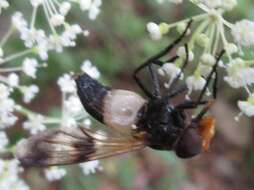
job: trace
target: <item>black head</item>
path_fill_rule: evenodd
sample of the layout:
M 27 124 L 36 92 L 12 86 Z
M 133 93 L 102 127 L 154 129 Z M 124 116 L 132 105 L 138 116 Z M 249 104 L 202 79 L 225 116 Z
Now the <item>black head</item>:
M 201 153 L 202 151 L 202 138 L 198 129 L 196 128 L 187 128 L 177 142 L 176 146 L 175 147 L 175 154 L 181 158 L 190 158 L 195 156 Z

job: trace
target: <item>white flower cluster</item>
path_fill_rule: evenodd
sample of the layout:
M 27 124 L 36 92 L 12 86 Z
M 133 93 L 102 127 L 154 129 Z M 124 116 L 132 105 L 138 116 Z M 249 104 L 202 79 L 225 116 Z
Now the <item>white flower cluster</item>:
M 46 129 L 48 124 L 55 124 L 59 125 L 63 127 L 76 127 L 81 125 L 85 127 L 90 127 L 91 123 L 92 123 L 84 109 L 76 93 L 76 87 L 75 82 L 71 74 L 63 74 L 58 80 L 58 84 L 62 93 L 63 98 L 62 107 L 62 118 L 55 118 L 44 116 L 40 114 L 30 113 L 28 116 L 28 120 L 23 123 L 24 129 L 29 130 L 30 134 L 35 134 Z M 66 175 L 65 169 L 57 167 L 50 167 L 44 171 L 46 178 L 51 181 L 59 180 Z M 85 175 L 88 175 L 95 172 L 97 170 L 102 170 L 102 168 L 99 161 L 95 160 L 84 164 L 80 164 L 81 169 Z M 81 66 L 81 70 L 89 74 L 92 78 L 99 79 L 100 73 L 96 67 L 92 65 L 91 60 L 85 60 Z
M 219 65 L 225 69 L 227 74 L 224 77 L 224 81 L 228 83 L 233 88 L 244 88 L 247 92 L 249 96 L 246 101 L 239 101 L 238 104 L 242 114 L 249 116 L 254 116 L 253 101 L 253 96 L 254 92 L 251 90 L 254 83 L 254 60 L 245 60 L 243 52 L 243 48 L 249 48 L 254 46 L 254 21 L 244 19 L 236 22 L 235 24 L 229 22 L 222 16 L 225 12 L 233 9 L 238 4 L 237 0 L 188 0 L 206 13 L 204 14 L 197 15 L 192 17 L 193 22 L 198 24 L 197 28 L 192 32 L 193 34 L 188 44 L 189 48 L 189 61 L 195 60 L 197 64 L 193 75 L 186 77 L 186 83 L 189 89 L 189 91 L 186 97 L 190 95 L 193 90 L 201 90 L 204 86 L 206 82 L 205 78 L 211 70 L 216 61 L 216 54 L 223 49 L 226 51 L 227 60 L 221 61 Z M 170 24 L 165 23 L 157 24 L 150 21 L 147 25 L 147 29 L 150 35 L 153 40 L 158 40 L 162 39 L 163 35 L 168 34 L 174 26 L 180 34 L 186 26 L 186 18 L 185 20 Z M 165 63 L 159 70 L 160 75 L 166 75 L 171 79 L 165 85 L 169 87 L 174 78 L 179 74 L 181 66 L 185 56 L 185 52 L 183 47 L 179 47 L 177 54 L 181 60 L 179 60 L 175 63 Z M 195 57 L 194 53 L 197 48 L 203 52 L 200 57 Z M 226 31 L 230 32 L 233 40 L 231 43 L 227 38 Z M 182 1 L 176 1 L 180 3 Z
M 102 0 L 82 0 L 72 1 L 68 0 L 64 1 L 46 0 L 29 0 L 32 15 L 24 14 L 22 10 L 11 13 L 11 23 L 5 34 L 0 37 L 0 153 L 11 152 L 15 147 L 9 147 L 9 139 L 5 129 L 14 125 L 18 119 L 13 112 L 18 112 L 26 116 L 27 120 L 23 122 L 23 128 L 28 131 L 33 135 L 38 133 L 46 129 L 48 125 L 57 125 L 76 126 L 82 124 L 88 127 L 92 123 L 82 106 L 79 99 L 76 94 L 76 87 L 71 75 L 66 74 L 61 77 L 58 82 L 63 95 L 62 110 L 62 118 L 56 118 L 44 115 L 32 111 L 23 106 L 19 105 L 17 100 L 12 97 L 13 92 L 17 92 L 22 95 L 22 99 L 25 104 L 30 103 L 39 92 L 39 88 L 36 84 L 25 85 L 21 83 L 20 77 L 23 75 L 32 79 L 36 79 L 39 68 L 47 67 L 46 61 L 48 60 L 50 51 L 59 53 L 63 52 L 65 47 L 75 47 L 78 35 L 88 36 L 89 30 L 82 28 L 78 23 L 71 23 L 67 21 L 68 14 L 72 11 L 74 5 L 78 5 L 81 10 L 88 14 L 88 19 L 92 20 L 96 19 L 100 12 L 100 8 L 102 4 Z M 9 190 L 17 189 L 22 190 L 27 190 L 30 188 L 20 178 L 18 174 L 21 170 L 16 159 L 6 161 L 0 157 L 0 189 Z M 52 167 L 45 170 L 45 176 L 50 181 L 58 180 L 65 176 L 66 172 L 63 168 Z M 11 38 L 18 35 L 20 44 L 25 48 L 21 51 L 12 53 L 8 51 L 6 46 Z M 93 77 L 98 78 L 100 74 L 96 67 L 93 66 L 89 60 L 85 60 L 81 69 Z M 6 0 L 0 0 L 0 14 L 5 10 L 6 12 L 11 4 Z M 42 14 L 47 22 L 44 26 L 38 22 Z M 20 65 L 7 64 L 15 61 Z M 27 18 L 23 15 L 28 15 Z
M 51 181 L 55 181 L 59 180 L 65 176 L 67 174 L 65 169 L 57 167 L 58 166 L 54 166 L 49 168 L 44 170 L 45 175 L 48 180 Z
M 199 0 L 200 2 L 201 3 L 202 3 L 209 7 L 210 8 L 223 8 L 225 10 L 232 10 L 237 4 L 237 0 Z
M 9 7 L 9 4 L 7 0 L 0 0 L 0 15 L 3 8 L 4 9 L 5 9 Z
M 90 161 L 85 163 L 79 164 L 82 170 L 85 175 L 94 174 L 97 170 L 101 171 L 103 169 L 98 160 L 93 160 L 95 161 Z
M 15 159 L 11 160 L 1 160 L 0 158 L 0 189 L 7 190 L 12 190 L 16 189 L 21 190 L 29 190 L 29 188 L 22 179 L 19 178 L 19 173 L 23 170 L 19 167 L 19 163 Z
M 67 127 L 75 127 L 82 123 L 83 124 L 88 124 L 87 117 L 88 116 L 84 110 L 82 105 L 76 93 L 76 86 L 75 82 L 70 74 L 64 74 L 63 76 L 59 78 L 58 83 L 64 98 L 62 104 L 63 109 L 62 118 L 62 124 Z M 100 74 L 96 67 L 93 66 L 90 60 L 85 60 L 81 66 L 81 71 L 85 72 L 91 76 L 93 78 L 98 79 L 100 75 Z
M 10 98 L 10 94 L 11 92 L 10 88 L 9 88 L 5 85 L 1 83 L 0 84 L 0 130 L 13 125 L 16 121 L 17 120 L 16 116 L 13 115 L 14 108 L 15 104 L 14 100 Z
M 189 0 L 189 1 L 202 7 L 203 5 L 210 9 L 219 9 L 219 8 L 227 11 L 230 10 L 232 10 L 237 4 L 238 3 L 237 0 Z M 169 2 L 177 4 L 185 2 L 182 0 L 157 0 L 158 3 Z

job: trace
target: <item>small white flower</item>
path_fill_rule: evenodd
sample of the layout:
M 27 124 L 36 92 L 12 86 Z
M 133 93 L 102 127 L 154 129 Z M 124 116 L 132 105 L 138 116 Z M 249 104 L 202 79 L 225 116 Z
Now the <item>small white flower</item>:
M 65 17 L 63 15 L 59 14 L 54 14 L 50 19 L 50 23 L 54 26 L 56 26 L 54 27 L 62 25 L 65 21 Z
M 3 60 L 4 52 L 2 48 L 0 46 L 0 64 Z
M 254 22 L 252 21 L 247 20 L 243 20 L 235 23 L 232 28 L 231 32 L 236 42 L 241 45 L 246 46 L 250 46 L 254 45 Z
M 36 48 L 36 51 L 42 60 L 47 60 L 48 58 L 48 53 L 50 45 L 49 44 L 47 40 L 44 40 L 39 43 L 38 44 Z
M 14 99 L 9 98 L 10 93 L 10 89 L 6 86 L 4 84 L 0 83 L 0 129 L 3 129 L 11 126 L 16 122 L 17 118 L 17 117 L 13 115 L 13 114 L 15 103 L 13 100 Z
M 197 76 L 191 76 L 187 77 L 186 82 L 186 84 L 189 90 L 188 93 L 187 98 L 191 93 L 193 91 L 198 90 L 202 90 L 204 88 L 206 81 L 204 78 L 199 75 Z
M 199 64 L 198 68 L 202 76 L 203 76 L 207 77 L 210 73 L 212 69 L 212 66 L 205 64 Z
M 30 58 L 25 58 L 24 63 L 23 61 L 22 69 L 24 73 L 28 76 L 33 77 L 31 78 L 36 78 L 36 73 L 38 65 L 38 61 L 36 59 Z
M 97 170 L 101 171 L 102 170 L 102 166 L 101 166 L 99 161 L 97 160 L 93 160 L 95 161 L 90 161 L 85 163 L 79 164 L 82 170 L 85 175 L 94 174 L 96 171 Z
M 89 60 L 85 60 L 82 65 L 81 68 L 82 71 L 86 73 L 91 77 L 95 79 L 98 79 L 100 77 L 100 73 L 96 67 L 92 65 L 91 61 Z
M 0 152 L 3 151 L 8 144 L 9 142 L 8 138 L 5 132 L 4 131 L 0 131 Z
M 67 100 L 64 101 L 64 108 L 66 108 L 66 112 L 69 114 L 74 116 L 79 114 L 82 113 L 83 109 L 83 107 L 81 103 L 79 98 L 76 96 L 73 95 L 69 97 L 68 96 Z
M 59 78 L 57 83 L 59 86 L 62 92 L 69 93 L 77 92 L 76 91 L 76 86 L 74 81 L 70 75 L 69 74 L 65 74 Z
M 0 183 L 0 189 L 7 190 L 29 190 L 29 187 L 25 184 L 23 180 L 20 179 L 19 174 L 22 170 L 19 166 L 19 164 L 17 160 L 16 159 L 8 160 L 2 160 L 1 158 L 0 163 L 0 174 L 1 178 Z
M 39 91 L 39 90 L 38 86 L 34 85 L 29 85 L 31 86 L 25 86 L 21 87 L 21 91 L 23 94 L 23 101 L 26 103 L 32 102 L 31 101 Z
M 9 6 L 9 4 L 7 0 L 0 0 L 0 15 L 2 10 L 3 9 L 7 9 Z
M 46 128 L 46 127 L 43 123 L 45 119 L 44 116 L 43 116 L 39 114 L 35 115 L 29 115 L 29 120 L 24 122 L 23 125 L 24 129 L 29 130 L 29 132 L 33 135 L 37 134 L 37 133 L 45 130 Z
M 44 31 L 40 29 L 38 30 L 34 28 L 29 29 L 29 28 L 24 27 L 21 32 L 21 39 L 25 42 L 25 46 L 29 48 L 33 47 L 36 41 L 38 44 L 43 41 L 46 37 L 45 33 Z
M 10 112 L 3 112 L 5 113 L 1 113 L 0 116 L 0 129 L 4 129 L 10 127 L 15 124 L 18 118 Z
M 206 53 L 204 53 L 201 57 L 201 62 L 206 65 L 213 66 L 216 62 L 216 60 L 214 56 L 210 54 Z
M 183 2 L 183 0 L 169 0 L 173 3 L 179 4 Z
M 150 36 L 153 40 L 160 40 L 162 38 L 161 29 L 160 31 L 160 26 L 157 24 L 153 22 L 149 22 L 146 27 L 147 27 L 147 31 L 149 32 Z
M 33 7 L 37 7 L 42 4 L 44 0 L 30 0 L 30 2 Z
M 65 169 L 57 167 L 58 166 L 55 166 L 51 167 L 47 169 L 45 169 L 45 175 L 47 179 L 47 180 L 52 181 L 56 181 L 62 179 L 67 173 Z
M 241 112 L 248 116 L 249 117 L 250 117 L 254 116 L 254 94 L 251 94 L 247 100 L 245 101 L 238 101 L 238 107 L 240 108 Z
M 238 52 L 238 48 L 237 45 L 236 45 L 233 43 L 228 43 L 225 47 L 226 52 L 231 55 Z
M 7 79 L 8 83 L 10 86 L 11 87 L 17 87 L 19 84 L 19 78 L 17 74 L 16 73 L 12 73 L 10 74 L 9 74 Z
M 231 10 L 236 7 L 237 3 L 237 0 L 222 0 L 222 7 L 226 10 Z
M 221 6 L 222 5 L 222 1 L 224 0 L 201 0 L 203 4 L 204 3 L 207 7 L 212 8 L 217 8 Z
M 1 59 L 4 55 L 4 52 L 2 48 L 0 46 L 0 57 Z
M 65 16 L 66 15 L 68 14 L 71 8 L 71 4 L 68 2 L 63 2 L 60 6 L 59 10 L 61 14 Z
M 0 99 L 2 100 L 8 98 L 10 94 L 10 89 L 8 89 L 8 87 L 2 83 L 0 83 Z M 1 106 L 0 108 L 1 110 Z
M 90 8 L 92 4 L 92 0 L 80 0 L 80 6 L 81 10 L 89 10 L 89 8 Z
M 177 24 L 176 29 L 179 34 L 181 34 L 186 30 L 187 24 L 186 22 L 181 22 Z M 188 34 L 191 32 L 190 29 L 187 31 L 187 35 Z
M 248 85 L 250 85 L 254 83 L 254 68 L 252 68 L 248 66 L 246 66 L 245 62 L 241 58 L 237 58 L 227 65 L 227 72 L 228 76 L 224 77 L 224 80 L 233 88 L 237 88 L 244 87 Z
M 197 36 L 196 43 L 200 46 L 204 48 L 208 46 L 210 42 L 210 40 L 208 36 L 206 34 L 202 33 L 201 34 Z
M 50 35 L 48 41 L 48 49 L 58 51 L 56 52 L 61 53 L 63 50 L 63 41 L 62 41 L 64 38 L 60 36 L 56 35 Z
M 100 7 L 102 3 L 102 1 L 100 0 L 80 0 L 80 4 L 81 10 L 90 12 L 88 13 L 89 19 L 93 20 L 96 19 L 96 18 L 100 12 Z
M 178 67 L 173 63 L 165 63 L 158 71 L 158 72 L 161 76 L 165 76 L 165 75 L 169 78 L 169 82 L 165 85 L 169 87 L 175 78 L 181 73 L 181 69 Z
M 67 28 L 63 33 L 61 36 L 61 42 L 63 46 L 68 47 L 74 47 L 76 44 L 76 42 L 74 41 L 77 37 L 77 35 L 82 33 L 82 29 L 81 28 L 78 24 L 73 24 L 75 25 L 72 25 L 68 27 Z
M 186 57 L 186 52 L 185 47 L 182 46 L 178 48 L 177 54 L 180 58 L 185 59 Z M 194 59 L 194 53 L 191 51 L 188 52 L 189 61 L 193 61 Z
M 86 37 L 90 35 L 90 31 L 88 30 L 84 30 L 83 33 L 84 36 Z
M 75 118 L 76 117 L 73 117 L 67 114 L 65 114 L 62 119 L 62 126 L 65 127 L 69 127 L 73 128 L 78 126 L 78 124 Z
M 12 23 L 14 27 L 15 27 L 20 31 L 21 31 L 25 28 L 27 28 L 27 23 L 25 19 L 23 18 L 23 14 L 20 12 L 15 12 L 12 17 Z

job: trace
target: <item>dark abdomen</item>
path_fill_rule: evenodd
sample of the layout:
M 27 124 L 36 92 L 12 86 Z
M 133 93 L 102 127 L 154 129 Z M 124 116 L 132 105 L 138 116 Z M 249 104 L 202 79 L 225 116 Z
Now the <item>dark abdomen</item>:
M 110 89 L 111 88 L 102 85 L 98 82 L 85 73 L 76 78 L 77 90 L 78 95 L 83 105 L 87 112 L 91 115 L 97 120 L 101 122 L 103 122 L 103 101 L 105 97 Z

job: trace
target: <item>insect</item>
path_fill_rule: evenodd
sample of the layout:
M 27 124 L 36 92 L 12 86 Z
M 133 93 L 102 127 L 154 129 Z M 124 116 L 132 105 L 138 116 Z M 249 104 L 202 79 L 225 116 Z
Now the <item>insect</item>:
M 20 142 L 17 146 L 16 156 L 24 166 L 39 166 L 62 165 L 84 162 L 112 156 L 148 147 L 159 150 L 174 151 L 179 158 L 190 158 L 199 154 L 209 149 L 209 145 L 214 133 L 215 119 L 211 116 L 205 116 L 216 97 L 217 85 L 217 66 L 224 52 L 223 50 L 217 58 L 216 63 L 212 68 L 206 79 L 206 83 L 197 98 L 197 100 L 184 100 L 178 104 L 173 106 L 171 99 L 181 94 L 188 89 L 186 86 L 176 87 L 180 77 L 187 65 L 189 59 L 188 46 L 185 45 L 186 56 L 184 62 L 181 67 L 181 72 L 174 79 L 169 89 L 164 93 L 161 92 L 160 85 L 157 73 L 154 68 L 155 64 L 160 66 L 166 62 L 173 62 L 178 58 L 177 56 L 165 61 L 160 60 L 181 42 L 191 25 L 191 20 L 185 30 L 176 40 L 162 51 L 148 60 L 135 70 L 133 76 L 138 85 L 147 97 L 146 99 L 134 92 L 125 90 L 111 88 L 103 85 L 86 74 L 81 75 L 76 78 L 77 90 L 78 94 L 83 105 L 87 112 L 97 120 L 113 130 L 118 134 L 103 134 L 83 127 L 73 128 L 64 128 L 50 129 Z M 151 93 L 138 77 L 139 72 L 147 67 L 153 83 Z M 213 98 L 209 100 L 204 100 L 204 95 L 212 80 L 213 82 Z M 188 118 L 186 110 L 198 108 L 196 107 L 202 107 L 201 111 L 193 118 Z

